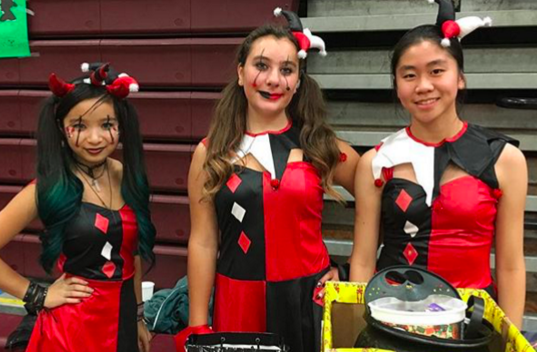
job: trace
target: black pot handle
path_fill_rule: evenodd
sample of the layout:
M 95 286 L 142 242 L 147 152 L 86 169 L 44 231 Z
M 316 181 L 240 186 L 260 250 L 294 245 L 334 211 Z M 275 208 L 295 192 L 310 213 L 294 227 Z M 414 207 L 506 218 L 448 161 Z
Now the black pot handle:
M 524 98 L 508 97 L 504 97 L 496 100 L 496 105 L 500 107 L 512 109 L 537 110 L 537 98 Z
M 464 334 L 464 339 L 472 339 L 477 338 L 481 336 L 480 331 L 483 325 L 484 314 L 485 310 L 485 302 L 483 298 L 475 296 L 470 296 L 467 303 L 468 304 L 467 317 L 469 314 L 469 322 L 466 327 Z

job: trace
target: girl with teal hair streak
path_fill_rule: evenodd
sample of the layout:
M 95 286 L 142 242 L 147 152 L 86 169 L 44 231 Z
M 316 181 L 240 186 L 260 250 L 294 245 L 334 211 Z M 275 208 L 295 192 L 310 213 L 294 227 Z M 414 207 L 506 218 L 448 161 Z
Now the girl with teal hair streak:
M 45 100 L 41 109 L 37 134 L 37 179 L 21 191 L 0 213 L 0 248 L 7 243 L 36 217 L 43 222 L 45 228 L 41 235 L 42 249 L 40 263 L 48 273 L 56 266 L 62 274 L 51 286 L 44 287 L 21 276 L 0 260 L 0 288 L 24 301 L 28 310 L 39 315 L 27 349 L 30 352 L 70 352 L 85 351 L 116 352 L 149 351 L 150 335 L 143 321 L 143 306 L 141 298 L 141 257 L 153 264 L 155 229 L 151 221 L 149 206 L 149 189 L 143 157 L 142 141 L 136 111 L 126 98 L 130 91 L 135 91 L 139 88 L 135 79 L 123 74 L 119 75 L 107 64 L 82 65 L 88 75 L 68 84 L 52 74 L 49 81 L 53 95 Z M 111 158 L 120 143 L 122 147 L 122 162 Z

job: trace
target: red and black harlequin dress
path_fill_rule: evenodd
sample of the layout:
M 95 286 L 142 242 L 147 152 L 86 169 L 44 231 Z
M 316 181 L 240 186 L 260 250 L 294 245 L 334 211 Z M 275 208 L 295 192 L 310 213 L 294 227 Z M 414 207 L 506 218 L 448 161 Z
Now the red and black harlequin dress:
M 91 296 L 76 304 L 66 304 L 53 309 L 45 309 L 40 312 L 26 352 L 138 352 L 136 315 L 137 305 L 134 290 L 134 256 L 137 250 L 138 227 L 134 211 L 126 204 L 119 211 L 109 210 L 94 204 L 82 202 L 79 214 L 70 222 L 66 229 L 62 255 L 58 262 L 60 270 L 70 276 L 80 277 L 87 281 L 94 290 Z
M 446 279 L 456 287 L 485 289 L 494 295 L 495 291 L 490 268 L 490 253 L 494 238 L 497 203 L 502 194 L 493 168 L 507 142 L 518 146 L 518 142 L 504 135 L 465 122 L 462 129 L 457 135 L 438 144 L 428 144 L 415 138 L 408 127 L 386 138 L 377 149 L 372 165 L 376 185 L 380 187 L 385 183 L 382 194 L 381 223 L 383 230 L 383 243 L 377 265 L 378 270 L 394 265 L 414 265 L 435 272 Z M 393 167 L 410 162 L 414 170 L 417 182 L 393 177 Z M 450 163 L 468 174 L 440 185 L 441 177 Z
M 320 303 L 313 300 L 316 283 L 329 269 L 329 256 L 321 236 L 321 214 L 323 206 L 323 193 L 318 172 L 309 161 L 287 162 L 291 149 L 300 149 L 299 130 L 290 123 L 281 131 L 256 134 L 246 134 L 237 153 L 239 159 L 250 154 L 267 170 L 262 172 L 236 166 L 236 171 L 215 197 L 217 219 L 221 235 L 220 253 L 217 263 L 213 327 L 215 331 L 273 332 L 282 336 L 292 352 L 312 352 L 320 350 L 320 333 L 322 310 Z

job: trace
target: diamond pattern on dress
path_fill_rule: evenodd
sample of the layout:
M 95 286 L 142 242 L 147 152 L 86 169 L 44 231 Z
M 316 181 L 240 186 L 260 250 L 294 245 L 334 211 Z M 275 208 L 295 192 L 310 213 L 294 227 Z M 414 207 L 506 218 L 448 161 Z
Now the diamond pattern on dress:
M 419 230 L 419 228 L 415 225 L 413 224 L 409 221 L 408 220 L 405 224 L 404 228 L 404 232 L 409 235 L 413 238 L 417 233 Z
M 234 217 L 242 223 L 242 221 L 245 215 L 246 211 L 246 210 L 237 203 L 235 202 L 233 205 L 231 212 Z
M 404 212 L 406 212 L 409 206 L 412 201 L 412 197 L 403 189 L 402 189 L 397 198 L 395 202 L 400 208 Z
M 101 255 L 108 260 L 111 260 L 111 253 L 113 246 L 108 242 L 107 241 L 103 248 L 101 252 Z
M 108 278 L 112 278 L 116 268 L 116 266 L 112 261 L 108 261 L 103 265 L 102 270 L 102 271 Z
M 404 257 L 405 257 L 410 265 L 413 265 L 414 262 L 418 256 L 418 254 L 416 250 L 412 244 L 410 243 L 408 243 L 403 252 Z
M 236 193 L 235 192 L 238 187 L 242 182 L 242 181 L 238 175 L 234 173 L 231 176 L 228 180 L 226 184 L 229 189 L 230 189 L 232 193 Z
M 251 244 L 251 241 L 248 237 L 244 232 L 241 232 L 240 236 L 239 237 L 238 243 L 241 248 L 246 255 L 248 251 Z
M 98 213 L 96 213 L 96 215 L 94 225 L 95 227 L 105 234 L 106 234 L 108 229 L 109 221 L 106 217 L 103 216 Z

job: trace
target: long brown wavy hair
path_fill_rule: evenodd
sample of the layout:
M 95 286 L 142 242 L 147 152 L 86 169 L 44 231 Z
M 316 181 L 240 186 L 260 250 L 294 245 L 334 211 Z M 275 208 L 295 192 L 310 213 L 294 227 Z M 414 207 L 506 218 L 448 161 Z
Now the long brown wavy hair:
M 307 75 L 304 71 L 305 62 L 301 59 L 299 68 L 301 84 L 299 88 L 286 109 L 287 115 L 300 130 L 300 143 L 305 156 L 309 158 L 320 174 L 321 180 L 321 185 L 326 193 L 341 201 L 341 196 L 332 188 L 334 171 L 339 160 L 340 152 L 337 146 L 335 133 L 326 122 L 327 111 L 322 92 L 316 81 Z M 207 155 L 203 167 L 207 174 L 207 179 L 204 185 L 204 192 L 205 196 L 212 198 L 232 174 L 234 169 L 230 156 L 230 152 L 237 150 L 246 131 L 246 117 L 248 102 L 242 87 L 238 85 L 238 76 L 228 84 L 222 92 L 222 96 L 215 109 L 208 136 Z M 299 44 L 288 28 L 279 25 L 267 24 L 252 31 L 245 39 L 239 48 L 236 59 L 238 65 L 244 65 L 254 43 L 257 39 L 267 36 L 273 36 L 278 39 L 285 38 L 292 42 L 299 51 Z

